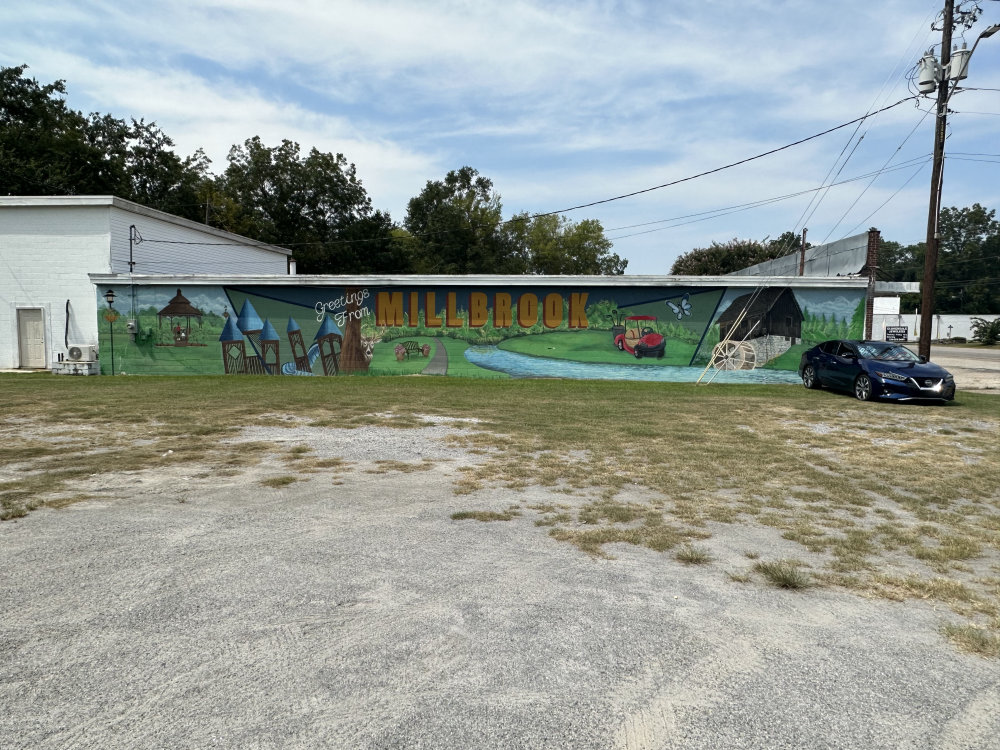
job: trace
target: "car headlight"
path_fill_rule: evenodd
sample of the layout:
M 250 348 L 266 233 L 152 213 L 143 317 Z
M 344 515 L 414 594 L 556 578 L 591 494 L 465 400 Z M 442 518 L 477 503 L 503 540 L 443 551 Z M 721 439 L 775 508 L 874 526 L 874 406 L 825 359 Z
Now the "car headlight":
M 875 371 L 875 374 L 879 377 L 885 380 L 891 380 L 895 381 L 904 382 L 910 379 L 905 376 L 892 372 L 887 372 Z

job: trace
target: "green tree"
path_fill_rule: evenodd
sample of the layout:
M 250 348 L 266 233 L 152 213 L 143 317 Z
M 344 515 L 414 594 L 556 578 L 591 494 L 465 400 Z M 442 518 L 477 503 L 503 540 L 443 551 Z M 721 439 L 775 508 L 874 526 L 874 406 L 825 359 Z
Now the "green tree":
M 66 106 L 64 81 L 43 85 L 25 76 L 26 66 L 0 69 L 0 191 L 12 194 L 111 194 L 155 208 L 191 218 L 197 215 L 196 201 L 200 183 L 206 180 L 209 161 L 201 151 L 184 160 L 175 153 L 173 141 L 153 123 L 132 120 L 130 124 L 109 115 L 93 114 L 88 118 Z
M 7 194 L 42 195 L 110 192 L 116 176 L 94 169 L 101 161 L 101 149 L 87 141 L 86 133 L 87 122 L 84 116 L 67 106 L 65 100 L 66 89 L 63 80 L 41 86 L 36 79 L 25 77 L 26 65 L 0 68 L 0 191 Z
M 971 321 L 971 325 L 973 333 L 973 339 L 980 342 L 985 345 L 991 346 L 1000 341 L 1000 318 L 990 321 L 985 319 L 973 317 Z
M 502 205 L 500 195 L 493 190 L 493 182 L 471 167 L 465 166 L 458 170 L 449 171 L 443 180 L 428 181 L 422 191 L 408 202 L 404 226 L 411 236 L 408 244 L 413 270 L 422 273 L 459 274 L 494 273 L 523 273 L 527 269 L 524 253 L 502 221 Z
M 709 248 L 697 248 L 687 252 L 677 258 L 671 268 L 670 273 L 676 275 L 722 275 L 734 272 L 753 265 L 790 254 L 798 250 L 801 244 L 793 232 L 786 232 L 781 237 L 766 244 L 755 240 L 734 239 L 724 243 L 713 242 Z
M 227 213 L 218 217 L 226 229 L 265 241 L 291 247 L 303 273 L 355 273 L 409 270 L 392 235 L 393 226 L 389 216 L 372 208 L 371 201 L 357 175 L 355 165 L 348 162 L 342 154 L 323 153 L 314 148 L 302 157 L 298 143 L 286 140 L 276 147 L 267 147 L 258 136 L 232 148 L 228 157 L 229 165 L 213 188 L 224 197 Z
M 941 210 L 939 252 L 935 281 L 935 314 L 1000 314 L 1000 224 L 995 218 L 995 210 L 988 210 L 977 203 L 968 208 L 949 207 Z M 926 247 L 924 242 L 906 246 L 883 241 L 879 253 L 879 269 L 881 277 L 889 280 L 919 282 L 923 280 Z M 911 309 L 920 305 L 919 294 L 903 295 L 902 302 L 904 309 Z
M 552 214 L 533 217 L 526 214 L 516 216 L 509 222 L 510 230 L 525 265 L 524 272 L 535 274 L 574 275 L 621 275 L 627 266 L 627 261 L 611 252 L 613 244 L 605 235 L 600 221 L 588 219 L 575 223 L 562 216 Z
M 1000 224 L 995 220 L 996 212 L 976 203 L 972 207 L 959 209 L 954 207 L 942 209 L 939 225 L 940 238 L 938 266 L 935 287 L 935 313 L 978 314 L 1000 312 L 1000 263 L 997 259 L 997 251 L 1000 247 Z

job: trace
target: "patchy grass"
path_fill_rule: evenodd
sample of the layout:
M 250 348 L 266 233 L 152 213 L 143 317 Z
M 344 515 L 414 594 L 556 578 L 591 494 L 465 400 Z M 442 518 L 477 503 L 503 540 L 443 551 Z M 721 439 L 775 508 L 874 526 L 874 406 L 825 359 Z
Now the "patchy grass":
M 410 461 L 410 462 L 391 460 L 375 460 L 373 468 L 365 469 L 365 473 L 376 474 L 391 472 L 409 473 L 427 471 L 435 467 L 435 462 L 426 459 L 421 461 Z
M 260 480 L 259 484 L 273 488 L 278 488 L 290 485 L 300 480 L 301 478 L 297 476 L 284 475 L 271 477 Z
M 942 626 L 942 634 L 960 649 L 967 652 L 990 658 L 1000 658 L 1000 632 L 990 632 L 984 628 L 969 624 L 958 624 L 950 623 Z
M 193 377 L 65 378 L 0 375 L 5 420 L 0 420 L 0 519 L 20 517 L 36 508 L 87 496 L 110 476 L 183 466 L 202 478 L 233 476 L 266 459 L 283 462 L 290 474 L 346 471 L 343 459 L 319 459 L 307 447 L 231 442 L 242 425 L 308 424 L 347 428 L 371 424 L 406 429 L 427 425 L 427 418 L 472 419 L 452 440 L 482 459 L 462 469 L 456 492 L 544 486 L 567 502 L 523 510 L 553 538 L 606 557 L 605 545 L 626 543 L 665 553 L 706 537 L 721 524 L 749 525 L 783 545 L 794 545 L 813 571 L 810 578 L 875 597 L 938 600 L 972 623 L 999 616 L 1000 592 L 994 581 L 1000 571 L 1000 468 L 995 459 L 1000 437 L 1000 397 L 964 392 L 947 408 L 862 403 L 841 395 L 789 386 L 747 386 L 543 380 L 480 381 L 451 378 L 285 378 L 278 389 L 273 378 Z M 390 461 L 372 466 L 374 471 L 424 471 L 431 463 Z
M 704 565 L 712 562 L 713 558 L 709 551 L 704 548 L 689 544 L 686 544 L 677 551 L 674 556 L 676 560 L 687 565 Z
M 808 588 L 815 583 L 809 574 L 801 570 L 800 564 L 787 560 L 780 560 L 776 561 L 760 561 L 753 566 L 753 570 L 761 575 L 772 585 L 779 588 L 797 590 Z
M 513 520 L 522 514 L 514 508 L 509 508 L 503 512 L 476 510 L 477 511 L 461 511 L 453 513 L 450 516 L 452 520 L 475 520 L 483 522 L 508 521 Z

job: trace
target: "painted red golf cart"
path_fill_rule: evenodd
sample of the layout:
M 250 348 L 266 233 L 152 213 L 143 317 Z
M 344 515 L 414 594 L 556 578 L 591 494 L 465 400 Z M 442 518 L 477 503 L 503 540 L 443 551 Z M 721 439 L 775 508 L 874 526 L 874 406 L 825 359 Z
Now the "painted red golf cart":
M 653 357 L 660 358 L 664 357 L 665 342 L 664 337 L 656 331 L 656 317 L 647 315 L 627 316 L 624 321 L 625 327 L 624 332 L 617 332 L 614 341 L 618 349 L 632 354 L 638 359 L 645 357 Z

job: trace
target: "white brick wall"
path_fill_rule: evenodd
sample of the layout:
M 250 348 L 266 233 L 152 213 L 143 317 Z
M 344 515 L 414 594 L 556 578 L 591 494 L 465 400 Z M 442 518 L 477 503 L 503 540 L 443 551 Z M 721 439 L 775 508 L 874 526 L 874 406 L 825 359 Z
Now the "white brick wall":
M 136 274 L 287 274 L 287 255 L 239 237 L 106 196 L 61 197 L 0 197 L 0 369 L 19 368 L 17 310 L 21 308 L 42 308 L 45 327 L 47 367 L 51 367 L 66 350 L 66 344 L 98 345 L 97 318 L 99 304 L 88 274 L 129 273 L 129 227 L 134 224 L 145 241 L 132 247 Z
M 17 308 L 42 308 L 45 327 L 47 367 L 51 365 L 66 348 L 67 328 L 67 299 L 70 307 L 68 337 L 70 344 L 97 344 L 96 292 L 87 275 L 97 269 L 109 271 L 107 247 L 109 234 L 108 209 L 88 206 L 68 206 L 57 211 L 35 206 L 0 207 L 0 369 L 19 367 Z

